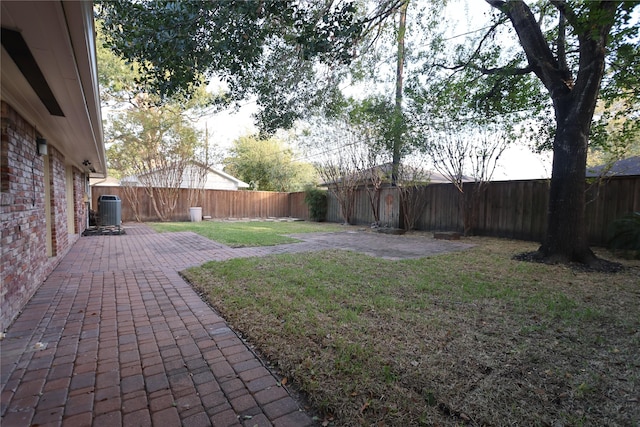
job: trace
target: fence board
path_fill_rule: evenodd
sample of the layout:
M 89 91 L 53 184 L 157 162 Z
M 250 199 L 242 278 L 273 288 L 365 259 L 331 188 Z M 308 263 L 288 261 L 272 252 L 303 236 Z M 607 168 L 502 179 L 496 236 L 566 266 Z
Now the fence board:
M 327 194 L 328 205 L 327 214 L 327 221 L 335 223 L 343 223 L 344 221 L 340 212 L 339 205 L 335 196 L 329 191 Z
M 533 202 L 533 182 L 524 181 L 523 184 L 523 194 L 521 208 L 520 212 L 522 229 L 521 234 L 519 238 L 527 240 L 531 239 L 533 234 L 533 210 L 531 206 Z
M 399 200 L 396 188 L 383 188 L 381 191 L 380 204 L 381 202 L 380 215 L 380 224 L 383 226 L 393 228 L 398 228 L 400 223 L 399 212 Z
M 305 197 L 305 192 L 298 192 L 296 193 L 289 193 L 289 216 L 306 220 L 310 219 L 309 209 L 304 201 Z

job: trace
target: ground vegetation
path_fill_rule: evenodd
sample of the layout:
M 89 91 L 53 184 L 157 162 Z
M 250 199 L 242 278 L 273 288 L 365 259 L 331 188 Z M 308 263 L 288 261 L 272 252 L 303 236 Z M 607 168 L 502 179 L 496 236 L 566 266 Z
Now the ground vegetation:
M 590 272 L 568 266 L 517 262 L 513 255 L 536 248 L 534 243 L 476 237 L 465 240 L 477 246 L 464 252 L 406 261 L 382 260 L 358 253 L 334 251 L 212 262 L 182 273 L 271 364 L 287 384 L 305 393 L 321 424 L 341 426 L 378 425 L 400 426 L 425 425 L 632 425 L 640 416 L 636 393 L 640 379 L 640 366 L 635 356 L 640 343 L 637 295 L 640 271 L 639 262 L 619 260 L 627 268 L 616 274 Z M 610 252 L 598 252 L 599 256 L 611 258 Z

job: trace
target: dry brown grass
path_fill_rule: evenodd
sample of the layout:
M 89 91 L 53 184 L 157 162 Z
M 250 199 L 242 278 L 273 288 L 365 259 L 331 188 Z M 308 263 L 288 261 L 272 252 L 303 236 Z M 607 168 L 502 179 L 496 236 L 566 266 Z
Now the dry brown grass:
M 211 303 L 306 395 L 327 425 L 369 425 L 392 426 L 429 425 L 638 425 L 640 411 L 640 262 L 619 260 L 627 267 L 622 273 L 613 274 L 580 272 L 562 265 L 552 266 L 511 260 L 515 254 L 536 249 L 536 244 L 498 239 L 474 238 L 466 240 L 478 246 L 469 251 L 410 261 L 388 261 L 341 251 L 278 256 L 213 263 L 184 272 L 190 281 L 206 292 Z

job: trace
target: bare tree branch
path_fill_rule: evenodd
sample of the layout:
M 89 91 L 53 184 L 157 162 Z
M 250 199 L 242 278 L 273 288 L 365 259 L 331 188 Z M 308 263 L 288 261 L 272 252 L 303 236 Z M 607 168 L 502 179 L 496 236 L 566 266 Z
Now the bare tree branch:
M 332 193 L 338 202 L 343 220 L 347 223 L 351 222 L 353 214 L 355 202 L 355 194 L 358 187 L 363 182 L 361 162 L 361 146 L 362 144 L 361 135 L 348 128 L 333 129 L 336 134 L 332 137 L 337 141 L 344 142 L 349 140 L 349 144 L 344 145 L 335 154 L 328 157 L 322 162 L 316 165 L 317 172 L 326 185 L 330 193 Z

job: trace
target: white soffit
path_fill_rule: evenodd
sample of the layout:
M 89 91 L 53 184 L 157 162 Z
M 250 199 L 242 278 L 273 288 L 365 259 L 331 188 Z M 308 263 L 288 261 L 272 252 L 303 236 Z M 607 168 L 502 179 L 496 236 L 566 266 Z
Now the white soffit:
M 0 2 L 2 27 L 20 33 L 39 67 L 64 116 L 53 115 L 46 107 L 4 47 L 2 53 L 1 96 L 28 121 L 36 127 L 38 133 L 63 154 L 68 163 L 86 171 L 84 164 L 87 160 L 99 175 L 106 173 L 106 165 L 97 77 L 96 55 L 93 19 L 92 2 L 80 1 L 63 2 L 59 1 L 4 1 Z

